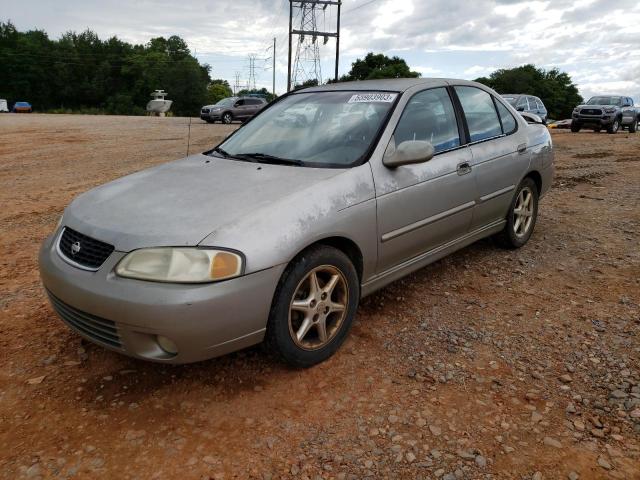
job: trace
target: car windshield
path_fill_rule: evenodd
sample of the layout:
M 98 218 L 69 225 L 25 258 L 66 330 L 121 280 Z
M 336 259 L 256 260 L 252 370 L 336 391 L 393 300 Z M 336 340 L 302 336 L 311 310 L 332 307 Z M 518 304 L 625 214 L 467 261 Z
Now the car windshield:
M 302 166 L 344 168 L 358 164 L 368 152 L 386 120 L 399 93 L 355 91 L 325 91 L 292 94 L 270 106 L 219 146 L 215 151 L 233 158 L 274 163 L 289 163 Z
M 233 97 L 228 97 L 230 98 L 225 98 L 220 100 L 216 103 L 214 104 L 217 106 L 228 106 L 233 104 L 237 99 Z
M 515 108 L 517 99 L 516 97 L 506 96 L 502 98 L 504 98 L 507 102 Z
M 619 106 L 623 103 L 621 97 L 611 97 L 608 96 L 604 97 L 594 97 L 590 99 L 587 103 L 589 105 L 610 105 Z

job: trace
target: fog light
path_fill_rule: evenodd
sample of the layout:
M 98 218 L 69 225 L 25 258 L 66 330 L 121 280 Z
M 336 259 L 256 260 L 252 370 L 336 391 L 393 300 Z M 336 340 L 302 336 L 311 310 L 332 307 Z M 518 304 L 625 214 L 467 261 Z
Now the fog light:
M 157 335 L 157 341 L 158 345 L 167 353 L 171 355 L 177 355 L 178 351 L 176 344 L 168 338 L 160 335 Z

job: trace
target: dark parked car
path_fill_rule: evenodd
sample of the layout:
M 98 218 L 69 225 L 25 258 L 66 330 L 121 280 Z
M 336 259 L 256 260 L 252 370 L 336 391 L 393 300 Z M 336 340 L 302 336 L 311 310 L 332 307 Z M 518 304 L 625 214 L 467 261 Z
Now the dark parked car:
M 209 123 L 213 123 L 218 120 L 226 124 L 230 124 L 233 120 L 246 121 L 255 115 L 267 105 L 267 101 L 263 98 L 246 96 L 247 97 L 229 97 L 221 100 L 214 105 L 205 106 L 201 109 L 200 118 Z
M 523 112 L 532 113 L 538 116 L 546 123 L 548 114 L 544 103 L 537 97 L 529 95 L 519 94 L 505 94 L 501 96 L 514 107 L 519 112 Z
M 14 105 L 12 109 L 12 112 L 17 113 L 32 113 L 32 105 L 28 102 L 23 101 L 19 101 L 14 103 Z
M 636 133 L 640 119 L 640 111 L 634 105 L 632 98 L 624 96 L 609 96 L 599 96 L 593 97 L 585 104 L 577 106 L 572 113 L 572 118 L 571 131 L 575 133 L 580 131 L 581 128 L 592 128 L 595 132 L 599 132 L 604 128 L 611 134 L 615 134 L 621 128 L 628 128 L 631 133 Z

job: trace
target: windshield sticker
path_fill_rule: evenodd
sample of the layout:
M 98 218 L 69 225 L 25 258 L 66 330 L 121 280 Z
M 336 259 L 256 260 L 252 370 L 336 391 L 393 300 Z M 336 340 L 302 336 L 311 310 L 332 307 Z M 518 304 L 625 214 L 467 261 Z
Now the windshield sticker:
M 346 102 L 350 104 L 355 103 L 368 103 L 377 102 L 390 103 L 394 101 L 397 96 L 397 93 L 365 93 L 361 94 L 355 94 Z

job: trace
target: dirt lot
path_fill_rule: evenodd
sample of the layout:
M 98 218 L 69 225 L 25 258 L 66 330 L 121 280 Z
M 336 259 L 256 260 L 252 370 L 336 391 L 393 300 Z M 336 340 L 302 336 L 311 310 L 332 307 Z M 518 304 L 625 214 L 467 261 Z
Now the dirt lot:
M 288 369 L 259 348 L 194 365 L 174 367 L 136 361 L 83 342 L 56 318 L 43 295 L 37 272 L 37 250 L 43 238 L 52 231 L 65 205 L 78 193 L 116 177 L 185 155 L 188 120 L 116 117 L 5 115 L 0 116 L 0 465 L 0 478 L 312 478 L 567 479 L 640 479 L 640 135 L 553 132 L 558 161 L 555 187 L 542 203 L 539 222 L 530 243 L 519 251 L 505 251 L 484 240 L 399 282 L 364 300 L 349 340 L 334 359 L 305 371 Z M 194 119 L 191 151 L 201 151 L 233 127 L 211 126 Z

